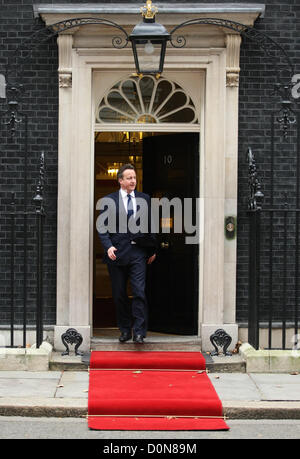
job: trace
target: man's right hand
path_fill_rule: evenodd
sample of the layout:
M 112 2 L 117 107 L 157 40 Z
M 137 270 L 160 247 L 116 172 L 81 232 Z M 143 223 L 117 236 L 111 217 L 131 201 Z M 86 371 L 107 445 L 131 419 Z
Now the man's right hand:
M 111 260 L 115 261 L 113 260 L 116 260 L 115 250 L 116 252 L 117 250 L 118 249 L 113 246 L 111 246 L 107 251 L 108 256 Z

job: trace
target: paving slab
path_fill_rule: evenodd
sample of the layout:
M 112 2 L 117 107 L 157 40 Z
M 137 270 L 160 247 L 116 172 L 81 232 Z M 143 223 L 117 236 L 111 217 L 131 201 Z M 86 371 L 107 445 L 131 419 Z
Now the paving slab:
M 14 370 L 16 371 L 0 371 L 0 380 L 4 378 L 5 379 L 55 379 L 59 379 L 61 376 L 61 371 L 50 371 L 18 371 Z
M 36 379 L 32 378 L 3 378 L 3 376 L 0 380 L 0 397 L 35 397 L 39 396 L 46 397 L 54 397 L 57 389 L 58 380 L 53 378 L 45 379 L 47 378 L 40 378 Z
M 261 400 L 266 400 L 273 401 L 279 400 L 292 401 L 300 401 L 300 375 L 282 374 L 250 374 L 249 376 L 253 381 L 255 383 L 261 394 Z
M 248 374 L 242 373 L 209 373 L 208 375 L 218 395 L 221 400 L 260 400 L 261 396 L 259 391 L 255 383 L 249 378 Z
M 85 372 L 73 372 L 69 371 L 67 372 L 63 372 L 62 376 L 59 383 L 56 394 L 56 398 L 88 398 L 89 373 Z

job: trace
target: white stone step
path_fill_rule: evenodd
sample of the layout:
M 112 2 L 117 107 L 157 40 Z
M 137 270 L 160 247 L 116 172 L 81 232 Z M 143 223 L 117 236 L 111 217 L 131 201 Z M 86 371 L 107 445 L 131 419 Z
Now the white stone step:
M 94 332 L 94 336 L 91 341 L 91 350 L 116 350 L 120 351 L 124 350 L 138 350 L 161 351 L 166 351 L 170 350 L 175 351 L 201 351 L 201 341 L 200 337 L 192 335 L 193 336 L 167 334 L 154 332 L 148 332 L 143 344 L 135 344 L 132 340 L 125 343 L 120 343 L 118 338 L 120 334 L 119 330 L 115 329 L 96 329 Z

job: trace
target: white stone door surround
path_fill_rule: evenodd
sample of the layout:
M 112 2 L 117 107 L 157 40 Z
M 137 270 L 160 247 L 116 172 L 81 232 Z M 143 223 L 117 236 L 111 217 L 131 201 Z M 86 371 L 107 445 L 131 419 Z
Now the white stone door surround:
M 199 91 L 204 91 L 201 126 L 200 183 L 200 200 L 201 230 L 199 264 L 199 335 L 202 341 L 202 351 L 211 350 L 209 336 L 218 328 L 224 328 L 232 337 L 232 348 L 237 341 L 238 329 L 235 318 L 236 260 L 236 239 L 226 240 L 224 234 L 224 220 L 226 216 L 237 216 L 237 186 L 238 90 L 240 35 L 230 30 L 211 26 L 193 26 L 182 31 L 187 39 L 187 46 L 181 49 L 167 48 L 165 70 L 173 75 L 188 72 L 190 78 L 205 75 L 204 82 L 199 85 Z M 83 336 L 82 350 L 89 350 L 92 327 L 93 234 L 94 176 L 94 121 L 92 87 L 92 72 L 134 72 L 133 58 L 130 47 L 119 50 L 112 48 L 111 39 L 117 32 L 108 28 L 89 25 L 70 30 L 58 36 L 59 56 L 59 123 L 58 178 L 57 320 L 54 337 L 55 350 L 64 349 L 60 335 L 71 327 L 77 329 Z M 173 4 L 169 12 L 158 13 L 156 20 L 170 29 L 188 19 L 204 17 L 220 17 L 251 25 L 263 10 L 263 5 L 247 4 L 207 4 L 200 7 L 190 4 L 181 5 L 182 9 Z M 135 24 L 140 21 L 139 12 L 133 10 L 134 5 L 124 5 L 124 9 L 117 11 L 113 4 L 83 4 L 69 5 L 35 5 L 35 13 L 41 15 L 47 25 L 72 17 L 104 17 L 120 24 L 130 32 Z

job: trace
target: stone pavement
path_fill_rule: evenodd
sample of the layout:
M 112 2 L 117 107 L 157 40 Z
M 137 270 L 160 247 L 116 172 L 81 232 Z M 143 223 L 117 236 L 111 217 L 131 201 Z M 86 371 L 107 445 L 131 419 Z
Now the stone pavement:
M 88 387 L 89 375 L 88 371 L 61 371 L 0 371 L 0 416 L 25 416 L 80 417 L 85 417 L 87 413 Z M 218 394 L 223 404 L 225 416 L 232 419 L 300 419 L 300 376 L 297 372 L 290 374 L 285 373 L 271 374 L 239 373 L 224 373 L 210 372 L 208 375 Z

